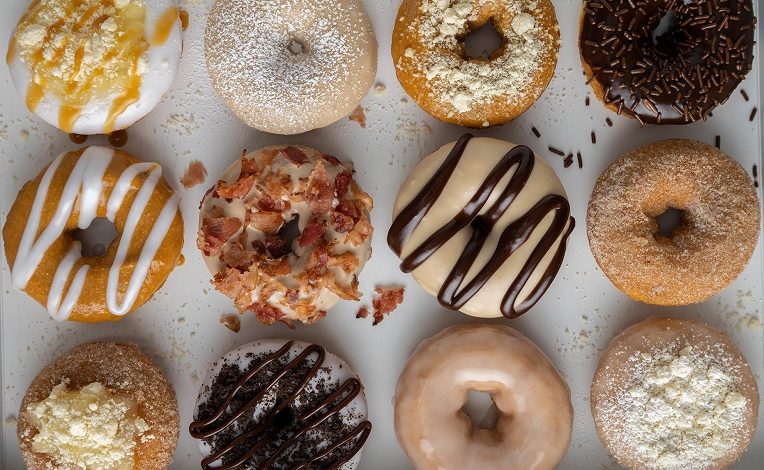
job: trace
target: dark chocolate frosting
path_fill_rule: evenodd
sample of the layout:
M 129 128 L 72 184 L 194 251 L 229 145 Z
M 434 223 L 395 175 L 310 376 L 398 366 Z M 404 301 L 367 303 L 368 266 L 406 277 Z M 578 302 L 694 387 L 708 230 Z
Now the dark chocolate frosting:
M 589 80 L 602 87 L 606 104 L 616 107 L 617 111 L 638 119 L 642 123 L 665 124 L 683 124 L 706 118 L 715 107 L 726 101 L 752 67 L 755 23 L 751 0 L 693 0 L 687 3 L 683 0 L 590 0 L 585 3 L 579 43 L 583 62 L 591 68 Z M 666 32 L 656 37 L 655 32 L 663 17 L 670 14 L 674 21 Z
M 190 433 L 194 438 L 206 440 L 212 449 L 211 455 L 200 462 L 203 470 L 266 469 L 338 469 L 360 451 L 369 435 L 372 425 L 367 419 L 352 427 L 345 423 L 340 413 L 349 411 L 348 406 L 363 390 L 358 378 L 352 378 L 333 388 L 314 380 L 323 368 L 326 351 L 320 345 L 311 345 L 302 350 L 294 359 L 288 360 L 288 355 L 295 343 L 291 340 L 276 352 L 253 358 L 248 370 L 242 373 L 238 363 L 224 364 L 209 389 L 209 398 L 198 407 L 196 419 L 190 426 Z M 266 411 L 255 422 L 253 415 L 257 407 L 265 407 Z
M 531 234 L 549 213 L 554 212 L 554 219 L 516 278 L 510 284 L 501 303 L 501 313 L 508 318 L 516 318 L 529 310 L 541 297 L 551 284 L 563 261 L 567 240 L 575 225 L 567 199 L 559 195 L 550 194 L 541 199 L 526 213 L 506 228 L 501 234 L 498 245 L 489 262 L 465 285 L 465 280 L 477 256 L 495 225 L 508 209 L 525 186 L 533 170 L 536 157 L 528 147 L 516 146 L 499 161 L 466 206 L 449 222 L 435 231 L 431 236 L 402 260 L 401 269 L 405 272 L 412 272 L 464 228 L 470 226 L 473 230 L 471 238 L 438 293 L 438 300 L 445 307 L 458 310 L 480 291 L 486 283 L 520 246 L 527 242 Z M 439 198 L 464 154 L 472 135 L 466 134 L 457 141 L 439 169 L 412 201 L 398 215 L 392 225 L 387 238 L 389 246 L 400 256 L 404 245 L 422 220 Z M 561 236 L 561 242 L 540 281 L 519 305 L 515 305 L 520 293 L 539 264 Z M 491 195 L 504 177 L 516 166 L 515 171 L 497 199 L 484 213 L 480 214 Z

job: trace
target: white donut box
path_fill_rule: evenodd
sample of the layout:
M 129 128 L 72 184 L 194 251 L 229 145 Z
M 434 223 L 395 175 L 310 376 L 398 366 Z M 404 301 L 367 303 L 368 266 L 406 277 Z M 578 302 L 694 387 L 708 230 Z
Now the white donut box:
M 128 130 L 129 140 L 124 149 L 142 158 L 162 163 L 165 177 L 180 195 L 185 224 L 185 265 L 176 269 L 162 289 L 137 313 L 117 323 L 93 325 L 54 322 L 36 302 L 12 288 L 7 261 L 3 260 L 0 293 L 1 434 L 0 469 L 23 470 L 15 429 L 19 405 L 29 382 L 45 365 L 72 346 L 92 340 L 136 341 L 158 362 L 176 388 L 181 416 L 181 435 L 172 470 L 199 469 L 199 450 L 187 431 L 198 390 L 211 362 L 239 345 L 264 337 L 284 337 L 319 343 L 346 360 L 359 373 L 365 385 L 373 431 L 363 453 L 360 470 L 408 470 L 412 468 L 394 437 L 392 399 L 398 375 L 417 343 L 450 325 L 474 320 L 443 308 L 397 267 L 399 262 L 385 242 L 393 204 L 400 183 L 420 158 L 466 131 L 431 118 L 407 98 L 396 79 L 390 55 L 391 35 L 399 0 L 365 0 L 379 43 L 378 87 L 364 98 L 367 127 L 346 119 L 324 129 L 290 137 L 269 135 L 248 128 L 227 110 L 212 90 L 204 65 L 203 33 L 207 12 L 213 0 L 178 0 L 191 16 L 179 73 L 172 89 L 155 111 Z M 764 330 L 761 323 L 764 285 L 764 263 L 761 240 L 746 271 L 723 293 L 699 305 L 677 308 L 660 308 L 636 303 L 617 290 L 603 275 L 591 255 L 585 233 L 585 211 L 595 179 L 614 158 L 639 145 L 670 137 L 693 138 L 713 145 L 719 134 L 722 148 L 748 170 L 762 165 L 762 112 L 749 121 L 752 108 L 761 106 L 761 63 L 756 45 L 754 69 L 741 86 L 751 98 L 747 102 L 738 91 L 706 121 L 684 126 L 645 127 L 607 111 L 594 97 L 581 71 L 577 43 L 580 0 L 554 0 L 563 39 L 555 77 L 543 96 L 527 113 L 508 125 L 476 133 L 528 145 L 554 167 L 565 186 L 577 222 L 561 272 L 542 300 L 527 315 L 508 323 L 535 341 L 550 357 L 569 384 L 575 409 L 573 441 L 560 470 L 618 469 L 595 434 L 588 401 L 590 382 L 600 355 L 612 337 L 628 325 L 653 315 L 696 318 L 722 329 L 742 348 L 764 392 Z M 229 299 L 211 289 L 208 272 L 195 245 L 199 201 L 215 179 L 243 150 L 288 143 L 306 144 L 355 163 L 358 182 L 375 198 L 373 255 L 360 280 L 367 306 L 376 285 L 405 285 L 405 303 L 376 326 L 368 319 L 355 319 L 359 305 L 343 301 L 320 323 L 291 330 L 282 325 L 262 327 L 252 314 L 243 316 L 241 331 L 236 334 L 220 324 L 220 316 L 235 311 Z M 7 66 L 0 66 L 0 209 L 3 222 L 21 186 L 63 150 L 78 148 L 68 137 L 29 113 L 12 85 Z M 29 0 L 5 0 L 0 15 L 0 42 L 2 49 Z M 764 405 L 754 442 L 735 469 L 760 469 L 764 458 Z M 206 182 L 186 191 L 179 182 L 190 161 L 202 160 L 209 174 Z M 549 146 L 583 154 L 583 168 L 563 168 L 563 159 L 546 150 Z M 87 143 L 107 145 L 106 139 L 97 136 Z M 533 136 L 532 125 L 540 131 L 541 139 Z M 591 131 L 596 132 L 597 144 L 591 144 Z M 764 39 L 759 22 L 759 44 Z

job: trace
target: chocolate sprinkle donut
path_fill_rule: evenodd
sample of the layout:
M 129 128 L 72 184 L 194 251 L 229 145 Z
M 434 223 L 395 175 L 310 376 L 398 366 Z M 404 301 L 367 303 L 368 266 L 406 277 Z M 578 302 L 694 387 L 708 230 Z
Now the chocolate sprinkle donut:
M 643 124 L 684 124 L 707 118 L 713 109 L 727 100 L 752 67 L 756 20 L 751 0 L 598 0 L 590 0 L 584 5 L 579 44 L 585 72 L 596 94 L 610 109 L 638 120 Z M 670 23 L 667 30 L 659 35 L 655 32 L 664 21 Z

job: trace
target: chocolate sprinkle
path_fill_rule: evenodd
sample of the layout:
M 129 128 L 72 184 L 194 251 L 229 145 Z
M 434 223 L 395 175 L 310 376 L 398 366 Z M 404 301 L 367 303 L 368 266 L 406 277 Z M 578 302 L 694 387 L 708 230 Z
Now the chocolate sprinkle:
M 716 148 L 721 149 L 721 137 L 720 135 L 716 135 L 715 140 L 715 144 Z
M 590 106 L 590 98 L 587 96 L 585 100 L 585 104 L 587 107 Z
M 611 119 L 610 118 L 606 118 L 606 122 L 609 127 L 613 127 L 613 123 Z
M 533 134 L 538 138 L 542 137 L 541 136 L 540 132 L 538 130 L 534 125 L 532 128 L 532 130 Z
M 757 109 L 758 108 L 754 107 L 751 112 L 749 117 L 749 121 L 753 122 L 757 113 Z
M 583 163 L 582 154 L 579 152 L 577 152 L 577 156 L 578 168 L 581 169 L 583 168 Z
M 568 168 L 568 167 L 572 166 L 572 165 L 574 161 L 574 157 L 572 153 L 570 153 L 565 157 L 564 162 L 564 168 Z
M 548 146 L 548 150 L 553 153 L 559 156 L 563 157 L 566 155 L 565 152 L 557 148 L 552 146 Z
M 748 102 L 750 98 L 746 91 L 743 89 L 741 89 L 740 92 L 746 102 Z
M 591 134 L 591 140 L 592 144 L 596 144 L 597 142 L 596 135 L 594 131 L 592 131 Z

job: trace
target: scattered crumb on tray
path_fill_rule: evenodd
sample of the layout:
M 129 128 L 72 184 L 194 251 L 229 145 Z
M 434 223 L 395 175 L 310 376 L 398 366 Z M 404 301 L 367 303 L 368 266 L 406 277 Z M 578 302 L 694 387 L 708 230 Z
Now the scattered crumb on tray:
M 383 94 L 386 90 L 386 86 L 382 83 L 381 82 L 377 82 L 374 86 L 374 90 L 376 95 L 378 96 Z
M 366 128 L 366 117 L 364 108 L 360 105 L 349 115 L 349 119 L 358 123 L 362 128 Z
M 374 310 L 373 315 L 373 325 L 377 325 L 383 320 L 385 316 L 393 312 L 404 301 L 404 288 L 399 286 L 389 287 L 377 286 L 375 289 L 375 296 L 372 301 L 372 306 Z M 358 312 L 355 318 L 367 318 L 370 312 L 366 306 L 362 306 Z
M 207 171 L 203 164 L 198 160 L 193 160 L 189 165 L 185 173 L 180 181 L 187 190 L 204 182 L 207 175 Z
M 183 114 L 171 114 L 168 118 L 161 126 L 167 131 L 178 133 L 181 135 L 188 136 L 194 133 L 200 127 L 196 120 L 194 115 L 190 113 Z
M 220 323 L 232 331 L 238 333 L 241 328 L 241 322 L 240 315 L 236 314 L 225 314 L 220 316 Z

